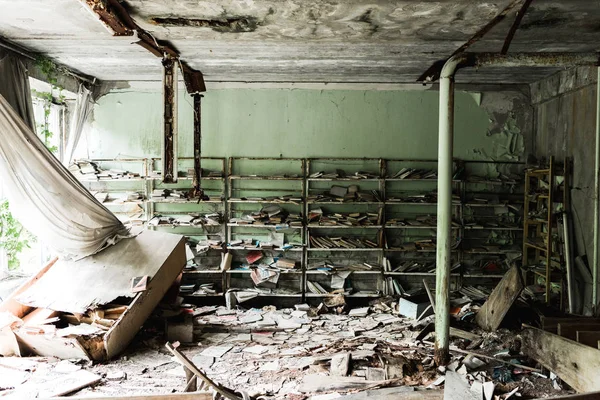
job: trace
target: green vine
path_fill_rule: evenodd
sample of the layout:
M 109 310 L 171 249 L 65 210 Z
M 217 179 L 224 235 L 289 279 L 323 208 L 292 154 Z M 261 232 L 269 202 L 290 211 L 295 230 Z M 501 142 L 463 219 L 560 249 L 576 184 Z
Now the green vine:
M 35 242 L 35 237 L 30 234 L 12 215 L 9 210 L 8 201 L 2 200 L 0 203 L 0 248 L 5 249 L 8 257 L 8 263 L 9 269 L 15 269 L 20 266 L 20 262 L 17 256 L 24 250 L 30 247 L 30 243 Z
M 53 61 L 45 57 L 39 57 L 36 61 L 36 65 L 46 77 L 48 82 L 51 86 L 51 92 L 40 92 L 32 89 L 32 94 L 38 98 L 43 102 L 44 118 L 42 123 L 38 123 L 38 135 L 46 146 L 52 153 L 56 153 L 58 150 L 57 146 L 51 145 L 50 140 L 53 136 L 53 133 L 50 129 L 50 117 L 52 105 L 53 103 L 64 104 L 65 98 L 62 87 L 58 84 L 58 77 L 59 68 Z M 55 90 L 57 91 L 57 95 L 55 97 Z

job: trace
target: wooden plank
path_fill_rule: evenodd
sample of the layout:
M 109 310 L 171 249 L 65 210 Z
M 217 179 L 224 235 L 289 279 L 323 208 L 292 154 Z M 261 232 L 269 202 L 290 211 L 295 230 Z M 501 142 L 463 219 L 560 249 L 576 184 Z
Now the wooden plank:
M 139 395 L 125 396 L 95 397 L 87 397 L 69 396 L 69 400 L 142 400 L 212 400 L 214 396 L 209 392 L 195 392 L 193 393 L 178 393 L 154 395 Z M 57 399 L 64 400 L 64 398 L 62 397 Z
M 99 383 L 102 379 L 101 376 L 95 374 L 89 371 L 82 369 L 66 375 L 66 376 L 50 381 L 43 385 L 39 392 L 39 397 L 43 398 L 63 396 L 64 395 L 75 392 L 86 387 Z
M 185 245 L 186 239 L 176 234 L 180 239 L 176 246 L 150 282 L 148 291 L 139 292 L 133 301 L 123 313 L 117 323 L 113 325 L 104 338 L 107 359 L 111 359 L 123 351 L 141 328 L 143 324 L 164 296 L 182 270 L 186 263 Z
M 528 327 L 522 331 L 523 342 L 522 349 L 526 355 L 536 360 L 546 368 L 554 373 L 578 392 L 582 393 L 600 390 L 600 350 L 596 349 L 539 329 Z
M 558 325 L 557 334 L 568 339 L 576 341 L 577 336 L 577 331 L 596 331 L 600 330 L 600 324 L 588 323 L 559 323 Z
M 12 330 L 12 326 L 15 322 L 20 323 L 19 318 L 15 316 L 8 312 L 3 312 L 5 313 L 0 313 L 0 354 L 4 357 L 17 356 L 21 356 L 21 351 L 16 337 Z
M 484 329 L 489 331 L 493 331 L 497 330 L 509 309 L 524 288 L 521 275 L 519 268 L 515 265 L 506 273 L 501 281 L 495 288 L 487 300 L 477 314 L 476 319 L 477 324 Z
M 18 341 L 28 350 L 34 354 L 47 357 L 57 357 L 63 359 L 83 359 L 90 360 L 90 357 L 83 347 L 78 341 L 77 338 L 65 338 L 36 334 L 30 334 L 23 332 L 15 331 Z
M 542 316 L 541 318 L 542 330 L 550 332 L 557 333 L 558 325 L 560 323 L 587 323 L 585 322 L 594 323 L 600 323 L 600 318 L 586 317 L 548 317 Z
M 37 272 L 34 276 L 25 282 L 0 304 L 0 312 L 9 312 L 19 318 L 25 316 L 32 308 L 16 301 L 16 297 L 20 295 L 41 279 L 44 274 L 59 260 L 55 258 Z
M 471 341 L 475 341 L 480 339 L 483 338 L 479 335 L 469 332 L 456 328 L 450 327 L 450 330 L 449 335 L 452 337 L 457 337 Z
M 47 319 L 52 318 L 58 315 L 58 312 L 53 310 L 41 308 L 37 308 L 30 312 L 22 318 L 25 325 L 28 326 L 43 324 Z
M 600 340 L 600 331 L 576 331 L 576 342 L 584 344 L 596 348 L 598 347 L 598 343 Z
M 63 312 L 82 313 L 99 305 L 107 304 L 119 297 L 133 298 L 136 294 L 131 292 L 131 278 L 146 275 L 153 277 L 149 284 L 148 292 L 156 285 L 165 285 L 164 281 L 157 283 L 154 278 L 184 236 L 169 233 L 153 231 L 144 231 L 134 238 L 125 239 L 97 254 L 75 261 L 60 260 L 37 281 L 16 298 L 19 302 L 34 307 L 47 308 Z

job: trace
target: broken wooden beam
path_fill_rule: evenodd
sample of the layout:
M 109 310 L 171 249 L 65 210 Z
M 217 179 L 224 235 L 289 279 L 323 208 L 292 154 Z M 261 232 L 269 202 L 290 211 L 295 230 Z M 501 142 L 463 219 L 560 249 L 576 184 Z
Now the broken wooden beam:
M 562 337 L 575 341 L 577 337 L 577 331 L 596 331 L 600 330 L 600 324 L 584 323 L 558 323 L 557 334 Z
M 209 378 L 201 371 L 197 368 L 193 362 L 191 361 L 175 347 L 170 343 L 166 343 L 166 348 L 174 355 L 183 366 L 190 370 L 193 374 L 197 376 L 200 384 L 202 386 L 202 382 L 208 386 L 208 388 L 213 389 L 217 393 L 227 399 L 232 400 L 243 400 L 242 396 L 238 396 L 235 392 L 230 389 L 223 386 L 213 381 Z
M 542 330 L 556 334 L 558 331 L 558 324 L 563 323 L 583 323 L 600 324 L 600 319 L 591 317 L 548 317 L 542 316 L 541 319 Z
M 524 287 L 521 275 L 520 269 L 515 265 L 505 274 L 500 283 L 496 286 L 487 300 L 478 312 L 476 318 L 477 324 L 482 328 L 489 331 L 493 331 L 497 330 L 509 310 L 522 291 Z
M 576 331 L 576 342 L 587 345 L 598 349 L 598 343 L 600 340 L 600 331 Z
M 556 374 L 561 379 L 578 392 L 582 393 L 600 390 L 600 351 L 585 345 L 533 327 L 526 327 L 522 333 L 522 349 L 525 354 Z

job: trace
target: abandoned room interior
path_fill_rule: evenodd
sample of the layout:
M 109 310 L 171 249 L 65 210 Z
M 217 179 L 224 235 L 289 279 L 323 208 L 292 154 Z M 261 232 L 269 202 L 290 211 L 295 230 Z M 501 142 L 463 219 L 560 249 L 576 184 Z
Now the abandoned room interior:
M 303 1 L 299 0 L 0 0 L 0 399 L 58 398 L 210 400 L 442 399 L 446 400 L 593 399 L 600 398 L 600 250 L 600 1 L 592 0 Z

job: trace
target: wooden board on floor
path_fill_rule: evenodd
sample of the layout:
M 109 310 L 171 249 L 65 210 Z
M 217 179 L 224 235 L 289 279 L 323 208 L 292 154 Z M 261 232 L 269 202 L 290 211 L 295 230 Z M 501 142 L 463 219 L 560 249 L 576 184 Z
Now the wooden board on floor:
M 55 317 L 59 314 L 58 312 L 53 310 L 41 308 L 36 308 L 23 317 L 23 321 L 26 326 L 31 326 L 43 324 L 45 320 Z
M 600 350 L 596 349 L 539 329 L 528 327 L 522 331 L 522 351 L 528 356 L 536 360 L 546 368 L 554 373 L 578 392 L 582 393 L 600 390 Z
M 600 324 L 592 323 L 559 323 L 558 325 L 557 334 L 562 337 L 572 340 L 576 341 L 577 335 L 577 331 L 600 331 Z
M 489 331 L 493 331 L 497 330 L 508 311 L 523 289 L 524 288 L 521 275 L 519 268 L 515 265 L 506 273 L 500 283 L 496 286 L 487 300 L 477 314 L 476 319 L 477 324 L 482 328 Z
M 57 379 L 46 383 L 43 388 L 39 391 L 39 397 L 43 398 L 63 396 L 77 391 L 89 386 L 99 383 L 102 379 L 102 377 L 91 372 L 83 369 L 68 374 L 63 377 Z
M 44 275 L 56 262 L 58 258 L 55 258 L 43 267 L 31 278 L 25 282 L 16 290 L 7 297 L 0 305 L 0 312 L 8 312 L 17 317 L 20 318 L 26 315 L 31 309 L 31 307 L 22 304 L 15 300 L 16 298 L 41 279 Z
M 81 359 L 90 360 L 90 356 L 76 338 L 71 338 L 65 337 L 63 338 L 40 334 L 29 334 L 17 331 L 13 333 L 17 336 L 20 343 L 28 350 L 34 354 L 46 357 L 55 357 L 63 359 Z
M 576 336 L 576 342 L 590 346 L 594 348 L 598 348 L 598 343 L 600 340 L 600 331 L 577 331 Z
M 87 397 L 89 396 L 84 397 L 70 396 L 68 400 L 113 400 L 212 400 L 214 396 L 209 392 L 195 392 L 193 393 L 178 393 L 154 395 L 143 395 L 121 396 L 117 396 Z M 58 399 L 64 400 L 64 398 L 60 398 Z
M 184 251 L 185 240 L 183 236 L 169 233 L 153 231 L 144 231 L 135 238 L 125 239 L 95 255 L 76 261 L 59 260 L 37 281 L 17 297 L 17 301 L 32 307 L 46 308 L 64 312 L 83 313 L 97 305 L 107 304 L 119 297 L 133 297 L 137 294 L 131 292 L 131 281 L 133 277 L 146 275 L 154 277 L 166 262 L 172 262 L 173 253 Z M 165 285 L 152 279 L 149 285 L 148 291 L 156 284 Z M 182 267 L 185 265 L 185 255 Z
M 558 325 L 560 323 L 600 323 L 600 319 L 591 317 L 549 317 L 541 316 L 542 330 L 550 332 L 557 333 Z

